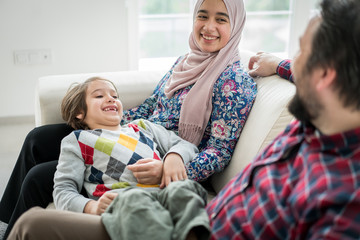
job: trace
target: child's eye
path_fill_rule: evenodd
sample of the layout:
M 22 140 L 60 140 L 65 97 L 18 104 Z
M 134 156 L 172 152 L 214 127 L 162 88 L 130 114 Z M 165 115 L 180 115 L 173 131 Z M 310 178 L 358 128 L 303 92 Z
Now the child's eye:
M 114 99 L 118 99 L 118 96 L 113 96 Z
M 102 98 L 104 96 L 100 95 L 97 95 L 96 98 Z

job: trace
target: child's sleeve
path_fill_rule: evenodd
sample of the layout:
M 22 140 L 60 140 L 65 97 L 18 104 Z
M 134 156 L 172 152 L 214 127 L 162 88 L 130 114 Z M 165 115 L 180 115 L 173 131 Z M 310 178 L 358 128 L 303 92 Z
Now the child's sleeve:
M 85 165 L 82 157 L 80 148 L 74 132 L 73 132 L 62 140 L 61 145 L 61 150 L 59 160 L 55 174 L 54 179 L 54 185 L 53 196 L 54 202 L 56 209 L 72 211 L 77 212 L 82 212 L 85 206 L 90 199 L 86 198 L 82 195 L 80 193 L 84 183 Z
M 179 154 L 182 158 L 185 164 L 193 159 L 199 151 L 197 147 L 193 144 L 183 139 L 176 134 L 172 131 L 167 129 L 160 125 L 151 122 L 146 120 L 140 120 L 140 122 L 143 122 L 146 128 L 145 130 L 151 133 L 153 137 L 154 141 L 158 146 L 158 149 L 160 153 L 162 158 L 164 159 L 168 153 L 175 153 Z

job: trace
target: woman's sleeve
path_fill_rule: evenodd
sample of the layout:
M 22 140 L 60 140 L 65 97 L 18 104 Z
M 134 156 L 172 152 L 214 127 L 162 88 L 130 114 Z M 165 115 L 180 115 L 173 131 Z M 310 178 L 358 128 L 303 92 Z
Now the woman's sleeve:
M 80 194 L 84 181 L 85 169 L 85 165 L 83 160 L 78 142 L 74 133 L 72 133 L 66 137 L 62 140 L 61 147 L 61 151 L 57 168 L 54 178 L 54 187 L 53 194 L 54 202 L 56 209 L 72 211 L 77 212 L 82 212 L 86 204 L 90 199 L 86 198 Z
M 229 163 L 237 142 L 254 102 L 257 92 L 256 84 L 250 76 L 240 67 L 234 71 L 232 66 L 223 73 L 214 85 L 213 108 L 210 120 L 210 126 L 208 125 L 206 132 L 210 132 L 209 136 L 204 136 L 206 141 L 205 146 L 195 158 L 186 165 L 189 178 L 198 181 L 204 180 L 211 176 L 213 173 L 222 171 Z
M 145 130 L 149 131 L 153 137 L 154 140 L 157 144 L 157 148 L 163 159 L 164 159 L 168 153 L 175 153 L 179 154 L 182 158 L 185 164 L 194 158 L 195 155 L 199 152 L 197 146 L 185 140 L 180 137 L 173 131 L 169 130 L 158 124 L 152 123 L 150 121 L 144 120 L 144 123 L 146 128 Z M 138 121 L 141 122 L 142 120 Z

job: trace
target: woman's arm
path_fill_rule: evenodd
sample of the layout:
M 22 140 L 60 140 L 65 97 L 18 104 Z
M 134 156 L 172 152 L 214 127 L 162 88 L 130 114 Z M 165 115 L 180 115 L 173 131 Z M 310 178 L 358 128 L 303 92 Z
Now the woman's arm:
M 238 61 L 226 69 L 217 81 L 214 86 L 213 107 L 211 117 L 203 139 L 200 145 L 200 154 L 186 165 L 189 178 L 198 181 L 205 180 L 214 173 L 222 171 L 228 164 L 230 160 L 241 132 L 244 126 L 251 109 L 256 96 L 257 90 L 256 85 L 252 78 L 240 67 L 240 63 Z

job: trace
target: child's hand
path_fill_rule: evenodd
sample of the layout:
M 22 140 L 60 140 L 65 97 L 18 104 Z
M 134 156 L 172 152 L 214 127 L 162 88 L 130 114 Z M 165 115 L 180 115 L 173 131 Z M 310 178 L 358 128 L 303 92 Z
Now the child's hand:
M 109 192 L 105 192 L 97 201 L 93 200 L 89 201 L 85 206 L 84 211 L 84 213 L 87 213 L 96 215 L 100 215 L 105 212 L 106 208 L 108 207 L 118 194 L 117 193 Z
M 154 159 L 146 158 L 147 159 L 142 159 L 138 161 L 134 164 L 127 166 L 128 169 L 133 172 L 134 175 L 138 182 L 138 183 L 151 185 L 155 185 L 160 183 L 162 177 L 163 171 L 163 165 L 162 161 Z
M 184 164 L 182 159 L 181 156 L 176 153 L 169 153 L 164 160 L 163 175 L 161 183 L 160 188 L 164 188 L 164 187 L 169 185 L 170 183 L 171 182 L 176 181 L 183 180 L 188 178 Z

